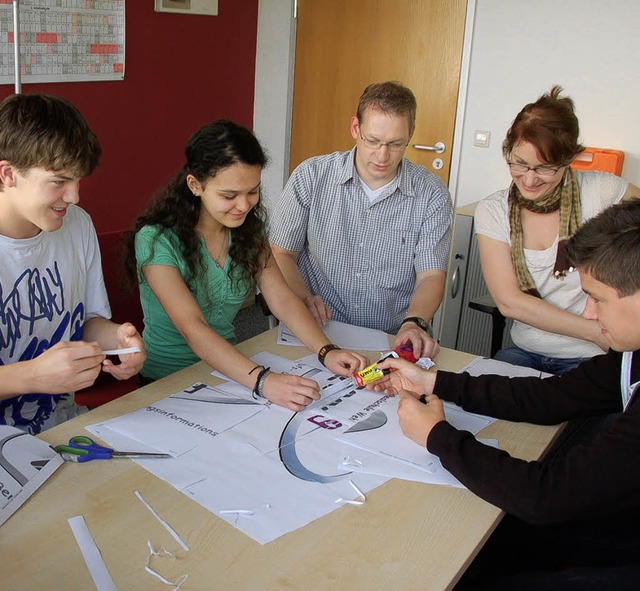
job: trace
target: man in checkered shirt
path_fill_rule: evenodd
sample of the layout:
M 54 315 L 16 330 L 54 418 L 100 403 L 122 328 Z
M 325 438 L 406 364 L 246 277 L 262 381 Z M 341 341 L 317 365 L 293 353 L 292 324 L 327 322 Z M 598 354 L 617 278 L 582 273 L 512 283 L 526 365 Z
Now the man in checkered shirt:
M 416 101 L 412 91 L 395 81 L 368 85 L 360 99 L 357 114 L 351 118 L 350 130 L 356 145 L 352 150 L 310 158 L 298 166 L 289 179 L 273 216 L 270 237 L 274 254 L 290 286 L 304 301 L 321 326 L 331 319 L 397 334 L 394 345 L 411 344 L 415 355 L 435 357 L 440 347 L 430 334 L 429 324 L 443 298 L 451 237 L 452 204 L 448 189 L 436 175 L 403 157 L 415 127 Z

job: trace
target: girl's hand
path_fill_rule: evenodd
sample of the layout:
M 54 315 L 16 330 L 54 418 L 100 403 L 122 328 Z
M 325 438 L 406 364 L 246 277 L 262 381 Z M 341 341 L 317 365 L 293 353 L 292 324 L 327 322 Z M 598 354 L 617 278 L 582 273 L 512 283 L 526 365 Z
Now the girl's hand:
M 335 349 L 326 354 L 325 361 L 325 367 L 332 372 L 336 374 L 348 377 L 352 375 L 356 372 L 368 366 L 370 362 L 367 358 L 354 351 L 343 349 Z
M 276 404 L 297 412 L 303 410 L 310 404 L 321 397 L 319 385 L 315 381 L 294 375 L 277 373 L 271 373 L 264 379 L 263 390 L 264 397 Z

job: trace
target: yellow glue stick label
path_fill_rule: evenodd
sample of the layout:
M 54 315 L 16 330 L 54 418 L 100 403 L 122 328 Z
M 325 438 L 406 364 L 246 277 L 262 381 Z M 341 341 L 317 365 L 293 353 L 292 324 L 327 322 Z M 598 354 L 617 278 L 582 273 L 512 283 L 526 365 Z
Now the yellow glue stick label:
M 383 370 L 379 369 L 377 363 L 375 363 L 360 371 L 355 373 L 353 377 L 356 383 L 357 387 L 362 387 L 381 378 L 389 372 L 389 370 Z

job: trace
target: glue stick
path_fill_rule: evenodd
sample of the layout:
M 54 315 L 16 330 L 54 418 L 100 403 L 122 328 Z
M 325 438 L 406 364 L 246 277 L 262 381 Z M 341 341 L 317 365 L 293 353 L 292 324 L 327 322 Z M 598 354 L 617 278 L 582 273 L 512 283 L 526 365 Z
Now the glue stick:
M 394 350 L 383 357 L 377 362 L 358 372 L 354 373 L 353 378 L 357 387 L 362 388 L 368 384 L 378 380 L 393 371 L 392 369 L 378 369 L 378 363 L 390 357 L 401 358 L 408 360 L 412 363 L 418 362 L 414 355 L 412 346 L 408 345 L 401 345 Z
M 379 369 L 378 364 L 379 363 L 390 357 L 398 357 L 398 354 L 394 352 L 390 352 L 373 364 L 360 371 L 353 374 L 353 378 L 357 387 L 361 388 L 377 380 L 390 373 L 391 369 Z

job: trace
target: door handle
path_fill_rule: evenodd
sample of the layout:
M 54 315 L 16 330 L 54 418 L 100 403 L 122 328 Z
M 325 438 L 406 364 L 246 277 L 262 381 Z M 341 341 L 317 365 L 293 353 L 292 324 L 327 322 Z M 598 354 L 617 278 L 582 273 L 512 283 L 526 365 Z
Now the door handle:
M 417 150 L 428 151 L 434 152 L 438 154 L 442 154 L 446 148 L 445 144 L 442 142 L 438 142 L 432 146 L 417 144 L 413 144 L 412 147 Z

